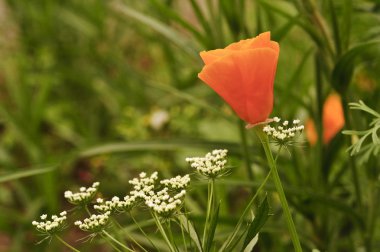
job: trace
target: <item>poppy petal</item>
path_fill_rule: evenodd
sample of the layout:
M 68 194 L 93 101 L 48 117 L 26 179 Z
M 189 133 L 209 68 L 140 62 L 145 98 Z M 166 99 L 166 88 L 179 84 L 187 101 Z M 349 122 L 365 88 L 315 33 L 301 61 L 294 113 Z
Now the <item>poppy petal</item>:
M 219 49 L 201 52 L 200 55 L 203 61 L 206 65 L 210 64 L 214 61 L 227 55 L 237 50 L 245 50 L 261 48 L 270 48 L 274 50 L 279 54 L 279 46 L 277 42 L 270 40 L 270 32 L 265 32 L 252 39 L 241 40 L 241 41 L 231 44 L 224 49 Z
M 268 48 L 260 48 L 233 52 L 223 56 L 223 60 L 216 60 L 204 67 L 198 76 L 221 96 L 244 121 L 253 124 L 264 121 L 267 119 L 273 108 L 273 84 L 278 58 L 278 51 Z

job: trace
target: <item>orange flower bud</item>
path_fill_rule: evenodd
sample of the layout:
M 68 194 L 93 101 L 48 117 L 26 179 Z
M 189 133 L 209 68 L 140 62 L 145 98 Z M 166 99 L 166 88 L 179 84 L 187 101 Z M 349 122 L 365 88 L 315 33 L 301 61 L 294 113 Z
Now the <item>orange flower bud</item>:
M 344 115 L 341 103 L 340 95 L 334 93 L 329 95 L 324 104 L 323 109 L 323 143 L 328 144 L 334 137 L 343 127 L 345 123 Z M 306 134 L 307 138 L 311 145 L 315 145 L 317 141 L 318 136 L 315 127 L 313 119 L 309 119 L 306 123 Z
M 205 64 L 198 76 L 227 102 L 240 118 L 250 124 L 256 124 L 267 120 L 273 108 L 273 86 L 279 53 L 279 47 L 278 43 L 270 40 L 270 32 L 265 32 L 254 38 L 240 41 L 232 44 L 223 49 L 219 49 L 201 52 L 200 55 Z

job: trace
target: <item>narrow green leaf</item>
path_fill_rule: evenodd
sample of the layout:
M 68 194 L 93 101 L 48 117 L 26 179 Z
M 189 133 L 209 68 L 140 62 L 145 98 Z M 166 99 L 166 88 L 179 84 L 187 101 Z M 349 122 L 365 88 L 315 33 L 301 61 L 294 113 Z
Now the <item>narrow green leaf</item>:
M 190 32 L 203 44 L 205 44 L 205 37 L 198 31 L 196 27 L 192 25 L 183 18 L 180 16 L 178 12 L 174 11 L 174 9 L 168 6 L 164 3 L 162 1 L 154 0 L 150 0 L 151 3 L 164 15 L 169 18 L 173 21 L 180 25 L 184 28 Z
M 258 238 L 258 233 L 249 243 L 246 247 L 245 246 L 244 252 L 251 252 L 256 244 L 257 244 Z
M 229 150 L 229 152 L 234 154 L 239 155 L 241 151 L 241 147 L 238 144 L 230 142 L 215 142 L 200 140 L 199 141 L 186 139 L 170 140 L 161 141 L 159 140 L 155 141 L 139 142 L 124 142 L 104 144 L 99 146 L 92 147 L 84 150 L 79 153 L 79 156 L 83 157 L 87 157 L 106 154 L 122 152 L 140 151 L 165 150 L 175 151 L 176 150 L 194 148 L 203 148 L 207 149 L 218 148 L 225 148 Z
M 31 169 L 15 172 L 13 172 L 8 174 L 0 175 L 0 183 L 14 180 L 27 177 L 41 174 L 51 172 L 57 167 L 55 166 L 48 166 L 50 167 L 40 168 Z
M 248 230 L 243 246 L 245 248 L 249 245 L 250 245 L 252 240 L 255 239 L 256 236 L 260 230 L 264 225 L 269 217 L 269 205 L 267 196 L 266 196 L 258 208 L 257 212 L 255 216 L 255 217 L 251 223 L 248 228 Z
M 180 34 L 169 26 L 163 23 L 162 22 L 144 14 L 121 3 L 114 0 L 110 5 L 114 11 L 124 15 L 137 21 L 149 27 L 157 32 L 161 34 L 182 49 L 191 56 L 196 59 L 198 59 L 198 53 L 194 45 L 191 44 L 191 41 L 187 40 Z
M 352 48 L 344 54 L 342 56 L 338 61 L 335 66 L 332 73 L 332 84 L 335 89 L 340 93 L 344 93 L 350 84 L 354 69 L 356 60 L 360 57 L 364 55 L 368 57 L 378 58 L 380 53 L 380 40 L 375 40 L 377 41 L 372 41 L 360 44 Z M 377 49 L 377 51 L 373 52 L 374 49 Z
M 336 12 L 335 7 L 332 0 L 329 0 L 329 4 L 331 17 L 332 23 L 333 33 L 335 45 L 337 55 L 341 55 L 342 48 L 341 47 L 341 42 L 339 26 L 338 20 Z
M 264 8 L 268 11 L 271 11 L 289 20 L 294 20 L 295 24 L 303 29 L 314 41 L 318 46 L 323 46 L 323 42 L 318 34 L 315 29 L 315 28 L 301 21 L 303 20 L 299 18 L 296 18 L 297 16 L 292 15 L 285 11 L 281 9 L 276 5 L 272 3 L 266 2 L 268 1 L 259 0 L 258 3 Z
M 220 202 L 219 202 L 216 208 L 212 209 L 214 210 L 211 216 L 210 225 L 208 229 L 207 239 L 206 244 L 205 251 L 211 251 L 210 249 L 214 242 L 214 238 L 216 229 L 218 222 L 219 216 Z
M 190 237 L 195 243 L 198 249 L 198 251 L 203 251 L 199 237 L 198 233 L 197 233 L 192 224 L 187 218 L 185 215 L 180 215 L 177 217 L 180 223 L 180 224 L 190 236 Z

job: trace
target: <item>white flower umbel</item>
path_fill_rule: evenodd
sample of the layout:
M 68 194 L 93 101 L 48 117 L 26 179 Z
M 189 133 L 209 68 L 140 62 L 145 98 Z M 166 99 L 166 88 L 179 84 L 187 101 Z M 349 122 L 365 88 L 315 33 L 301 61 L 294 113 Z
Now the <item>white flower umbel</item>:
M 148 207 L 160 216 L 162 217 L 169 218 L 173 216 L 177 210 L 179 210 L 182 205 L 183 201 L 183 197 L 184 198 L 186 194 L 186 190 L 181 190 L 181 191 L 177 193 L 171 194 L 169 189 L 170 188 L 166 187 L 161 190 L 157 192 L 156 192 L 148 197 L 147 198 L 145 202 Z
M 94 182 L 91 187 L 87 188 L 83 187 L 80 188 L 80 192 L 74 193 L 71 191 L 65 191 L 64 196 L 68 201 L 70 203 L 74 205 L 84 205 L 92 201 L 92 200 L 95 196 L 98 190 L 99 184 L 99 182 Z
M 300 120 L 296 119 L 291 122 L 285 120 L 281 122 L 281 119 L 277 117 L 274 117 L 273 120 L 277 125 L 273 126 L 269 125 L 269 124 L 264 127 L 263 131 L 277 143 L 280 145 L 287 145 L 291 143 L 294 138 L 295 137 L 300 135 L 304 129 L 304 125 L 300 125 Z
M 130 211 L 136 204 L 136 196 L 135 196 L 128 195 L 124 197 L 124 200 L 120 200 L 117 196 L 113 197 L 112 199 L 108 201 L 104 201 L 104 200 L 100 198 L 96 199 L 98 204 L 94 205 L 94 209 L 102 213 L 109 212 L 107 211 L 114 212 L 119 212 Z
M 139 178 L 135 178 L 129 181 L 130 184 L 133 185 L 133 189 L 135 189 L 130 192 L 131 197 L 133 197 L 140 198 L 145 200 L 147 197 L 153 193 L 155 186 L 155 184 L 158 178 L 158 172 L 154 172 L 149 176 L 144 172 L 143 172 L 139 174 Z
M 66 215 L 67 215 L 66 211 L 62 211 L 59 216 L 55 215 L 52 215 L 50 220 L 47 220 L 47 214 L 41 215 L 40 219 L 43 221 L 33 221 L 32 224 L 38 231 L 47 235 L 52 235 L 57 233 L 63 230 L 66 226 L 66 219 L 67 219 Z
M 169 179 L 161 180 L 160 183 L 161 184 L 176 190 L 177 189 L 186 189 L 190 182 L 190 177 L 187 173 L 185 176 L 177 176 Z
M 209 178 L 215 178 L 225 174 L 227 171 L 226 166 L 225 168 L 227 161 L 226 159 L 228 150 L 214 150 L 211 152 L 206 154 L 205 157 L 198 157 L 186 158 L 186 161 L 190 163 L 191 167 L 196 169 L 198 173 L 205 176 Z
M 96 215 L 94 214 L 90 216 L 92 217 L 87 218 L 82 221 L 76 221 L 75 220 L 74 225 L 78 226 L 81 230 L 88 232 L 94 233 L 98 233 L 102 231 L 106 226 L 108 222 L 111 212 L 109 211 L 108 211 L 103 214 Z

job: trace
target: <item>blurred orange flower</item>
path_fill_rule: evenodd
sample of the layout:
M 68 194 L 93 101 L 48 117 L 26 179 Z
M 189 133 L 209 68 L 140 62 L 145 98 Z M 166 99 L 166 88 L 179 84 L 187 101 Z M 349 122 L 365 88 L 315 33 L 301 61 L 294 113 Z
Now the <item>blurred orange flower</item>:
M 334 93 L 329 95 L 324 104 L 323 109 L 323 140 L 324 144 L 328 144 L 332 139 L 343 127 L 345 123 L 344 115 L 341 103 L 340 95 Z M 314 121 L 310 118 L 306 123 L 306 134 L 307 138 L 311 145 L 315 145 L 317 141 L 318 137 L 317 132 L 315 128 Z
M 270 40 L 270 32 L 265 32 L 252 39 L 243 40 L 231 44 L 225 48 L 201 52 L 200 55 L 205 64 L 198 77 L 208 85 L 226 101 L 241 119 L 250 124 L 255 124 L 266 121 L 272 111 L 273 105 L 273 86 L 279 53 L 279 47 L 278 43 Z

